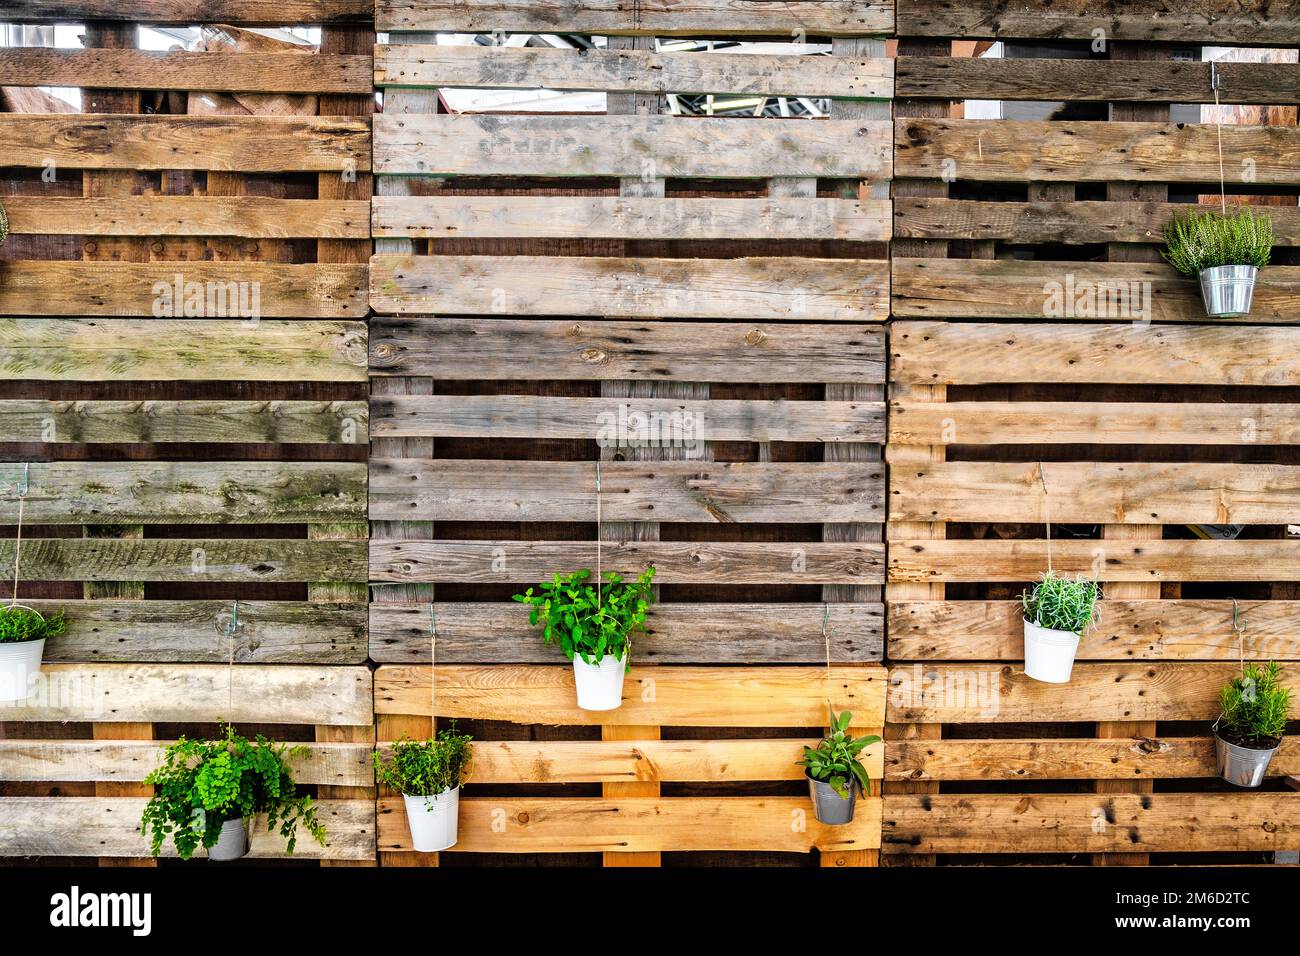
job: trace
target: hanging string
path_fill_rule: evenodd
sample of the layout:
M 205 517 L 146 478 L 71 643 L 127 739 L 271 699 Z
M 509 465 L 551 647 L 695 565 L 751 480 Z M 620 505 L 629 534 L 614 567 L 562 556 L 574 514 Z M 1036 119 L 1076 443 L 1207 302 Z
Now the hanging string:
M 824 642 L 826 673 L 828 692 L 829 692 L 832 680 L 831 661 L 831 655 L 829 631 L 830 603 L 824 604 L 824 612 L 822 621 L 821 630 Z
M 23 475 L 16 489 L 18 500 L 18 509 L 14 567 L 13 590 L 10 608 L 17 607 L 21 546 L 21 536 L 23 521 L 25 499 L 29 491 L 29 481 L 30 463 L 24 463 Z
M 602 575 L 601 565 L 602 561 L 602 504 L 601 471 L 600 461 L 596 460 L 595 466 L 596 520 L 597 527 L 596 558 L 596 581 L 598 613 L 601 609 Z
M 1215 102 L 1215 121 L 1218 144 L 1218 156 L 1220 176 L 1221 198 L 1221 213 L 1226 216 L 1227 212 L 1226 201 L 1226 181 L 1223 152 L 1220 93 L 1221 79 L 1215 62 L 1211 60 L 1211 81 Z
M 1040 483 L 1042 487 L 1044 496 L 1044 513 L 1046 533 L 1047 565 L 1049 574 L 1053 572 L 1052 552 L 1050 496 L 1045 483 L 1044 465 L 1040 460 L 1038 464 Z
M 1233 597 L 1233 614 L 1232 627 L 1238 638 L 1237 643 L 1238 650 L 1239 664 L 1243 677 L 1245 676 L 1244 651 L 1244 634 L 1245 626 L 1239 623 L 1239 604 L 1237 599 Z
M 231 616 L 227 629 L 229 653 L 228 660 L 228 689 L 227 720 L 233 718 L 233 683 L 235 648 L 235 636 L 238 626 L 238 609 L 239 601 L 235 600 L 232 607 Z

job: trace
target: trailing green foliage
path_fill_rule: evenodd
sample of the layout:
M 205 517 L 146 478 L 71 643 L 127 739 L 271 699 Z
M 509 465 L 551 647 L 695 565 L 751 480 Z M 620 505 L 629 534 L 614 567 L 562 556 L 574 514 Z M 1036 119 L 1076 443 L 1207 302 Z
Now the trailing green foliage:
M 67 628 L 67 622 L 62 612 L 45 617 L 34 610 L 17 606 L 0 607 L 0 643 L 18 643 L 56 637 L 64 633 Z
M 1072 632 L 1081 636 L 1084 632 L 1099 616 L 1095 605 L 1102 595 L 1099 584 L 1080 577 L 1075 579 L 1059 577 L 1050 571 L 1045 573 L 1042 580 L 1034 585 L 1032 592 L 1027 591 L 1022 594 L 1023 616 L 1031 622 L 1048 629 Z
M 566 575 L 556 574 L 550 582 L 541 583 L 537 595 L 531 587 L 522 595 L 513 595 L 514 600 L 530 606 L 530 623 L 534 626 L 542 625 L 544 642 L 558 644 L 571 661 L 577 653 L 587 664 L 597 664 L 607 655 L 622 659 L 629 651 L 631 631 L 644 625 L 653 594 L 651 586 L 655 570 L 653 566 L 646 569 L 635 582 L 624 582 L 618 573 L 607 572 L 605 583 L 596 587 L 586 582 L 592 573 L 587 568 Z
M 297 795 L 295 783 L 284 759 L 305 756 L 308 747 L 276 745 L 259 734 L 253 742 L 237 734 L 233 726 L 221 723 L 222 736 L 215 740 L 190 740 L 183 736 L 164 750 L 163 763 L 143 781 L 156 787 L 142 818 L 142 831 L 151 838 L 151 855 L 157 856 L 167 835 L 172 834 L 181 859 L 189 859 L 200 844 L 207 849 L 216 844 L 224 821 L 266 814 L 268 831 L 278 830 L 291 854 L 295 850 L 297 828 L 302 825 L 323 847 L 326 832 L 317 819 L 316 807 L 311 797 Z
M 1227 265 L 1247 265 L 1262 268 L 1268 265 L 1274 240 L 1273 221 L 1267 213 L 1256 213 L 1249 209 L 1244 209 L 1227 216 L 1212 212 L 1202 214 L 1190 213 L 1184 217 L 1175 216 L 1165 227 L 1164 234 L 1167 248 L 1162 254 L 1167 262 L 1183 275 L 1195 276 L 1206 269 Z
M 847 732 L 851 722 L 852 712 L 845 711 L 838 716 L 830 709 L 830 732 L 815 748 L 803 747 L 803 757 L 795 764 L 805 767 L 807 774 L 815 780 L 828 783 L 841 798 L 849 797 L 849 788 L 855 780 L 864 793 L 868 788 L 869 777 L 866 769 L 859 759 L 860 752 L 870 745 L 879 742 L 881 738 L 875 735 L 853 738 Z
M 455 788 L 468 779 L 472 758 L 471 735 L 457 733 L 453 722 L 451 727 L 424 741 L 416 741 L 405 737 L 393 744 L 391 759 L 386 761 L 378 750 L 372 754 L 378 782 L 406 795 L 417 796 L 437 795 Z
M 1265 665 L 1245 666 L 1241 676 L 1233 678 L 1222 690 L 1220 695 L 1221 715 L 1217 723 L 1220 735 L 1234 744 L 1261 749 L 1270 749 L 1278 744 L 1285 733 L 1291 692 L 1281 683 L 1281 669 L 1275 661 Z

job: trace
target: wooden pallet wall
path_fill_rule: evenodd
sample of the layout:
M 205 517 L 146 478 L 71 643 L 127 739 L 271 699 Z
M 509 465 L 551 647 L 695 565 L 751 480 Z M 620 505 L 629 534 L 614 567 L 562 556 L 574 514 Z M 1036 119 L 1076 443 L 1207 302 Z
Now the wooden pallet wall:
M 149 789 L 140 785 L 163 744 L 181 734 L 210 734 L 217 719 L 312 748 L 297 777 L 321 799 L 330 842 L 300 841 L 294 859 L 358 865 L 374 861 L 373 708 L 366 633 L 367 286 L 372 34 L 362 3 L 226 4 L 218 31 L 190 4 L 19 3 L 19 19 L 84 22 L 85 50 L 11 48 L 0 51 L 5 86 L 80 85 L 85 113 L 0 114 L 6 166 L 0 188 L 13 233 L 0 251 L 0 514 L 4 576 L 13 575 L 19 483 L 27 466 L 19 599 L 45 612 L 65 610 L 72 626 L 47 646 L 43 679 L 34 698 L 6 708 L 0 730 L 0 854 L 10 862 L 141 863 L 148 851 L 137 825 Z M 173 288 L 180 283 L 248 283 L 260 290 L 257 314 L 212 297 L 187 311 L 158 308 L 159 284 Z M 138 24 L 204 25 L 208 51 L 159 53 L 136 50 Z M 324 21 L 319 51 L 247 32 L 246 27 Z M 253 841 L 253 857 L 284 857 L 283 845 L 264 833 Z
M 1294 110 L 1297 89 L 1294 53 L 1231 55 L 1220 65 L 1226 186 L 1232 203 L 1268 204 L 1280 244 L 1261 278 L 1252 315 L 1230 322 L 1206 320 L 1195 281 L 1182 278 L 1159 260 L 1160 231 L 1173 212 L 1219 198 L 1218 132 L 1199 109 L 1215 100 L 1201 44 L 1296 46 L 1294 23 L 1261 4 L 994 4 L 899 0 L 896 78 L 894 246 L 890 341 L 888 658 L 892 667 L 883 852 L 890 863 L 1061 862 L 1107 865 L 1268 862 L 1272 851 L 1297 849 L 1296 802 L 1275 776 L 1261 794 L 1236 791 L 1215 778 L 1210 729 L 1219 689 L 1244 657 L 1295 662 L 1300 541 L 1294 534 L 1296 377 L 1291 359 L 1297 229 Z M 1070 686 L 1043 685 L 1025 678 L 1018 596 L 1050 562 L 1054 570 L 1097 577 L 1105 589 L 1100 627 L 1084 637 Z M 971 100 L 1001 100 L 1008 119 L 965 119 Z M 1003 58 L 971 57 L 968 43 L 1004 42 Z M 1289 739 L 1272 772 L 1294 774 Z
M 501 768 L 469 787 L 471 810 L 487 809 L 484 794 L 546 794 L 546 830 L 510 828 L 510 840 L 472 834 L 443 858 L 460 865 L 513 861 L 656 865 L 726 861 L 812 863 L 815 845 L 824 864 L 872 863 L 874 839 L 831 847 L 814 835 L 723 832 L 770 797 L 782 807 L 807 796 L 784 761 L 791 739 L 823 721 L 825 660 L 876 679 L 882 650 L 883 352 L 888 290 L 891 65 L 882 54 L 893 11 L 885 4 L 706 5 L 688 12 L 673 7 L 381 3 L 375 77 L 385 101 L 376 122 L 372 276 L 371 653 L 383 675 L 403 675 L 514 688 L 465 710 L 440 708 L 454 693 L 439 691 L 437 716 L 458 717 L 491 747 L 573 755 L 553 778 Z M 598 565 L 631 574 L 654 562 L 660 602 L 636 648 L 624 708 L 600 724 L 574 707 L 566 663 L 541 642 L 509 595 L 557 572 Z M 605 91 L 605 114 L 446 114 L 435 92 L 446 86 Z M 830 117 L 820 120 L 669 116 L 663 97 L 673 91 L 834 97 Z M 771 718 L 734 722 L 726 695 L 712 714 L 680 714 L 675 697 L 635 707 L 644 681 L 673 689 L 688 677 L 727 695 L 750 692 L 737 675 L 752 673 L 774 687 Z M 831 39 L 831 56 L 660 52 L 654 36 L 793 34 Z M 747 784 L 718 766 L 627 771 L 627 753 L 674 753 L 703 735 L 707 752 L 782 754 Z M 436 32 L 530 32 L 608 35 L 608 44 L 580 51 L 521 45 L 437 47 Z M 599 800 L 637 810 L 631 842 L 581 837 Z M 410 710 L 380 692 L 379 737 L 427 731 L 432 705 Z M 429 863 L 403 850 L 401 821 L 385 816 L 384 862 Z M 536 726 L 541 712 L 510 707 L 545 687 L 559 729 Z M 641 812 L 678 813 L 683 824 L 656 836 Z M 667 424 L 670 442 L 641 442 L 636 423 Z M 816 688 L 817 708 L 784 699 Z M 602 524 L 596 527 L 596 470 L 600 469 Z M 801 716 L 783 724 L 774 714 L 794 705 Z

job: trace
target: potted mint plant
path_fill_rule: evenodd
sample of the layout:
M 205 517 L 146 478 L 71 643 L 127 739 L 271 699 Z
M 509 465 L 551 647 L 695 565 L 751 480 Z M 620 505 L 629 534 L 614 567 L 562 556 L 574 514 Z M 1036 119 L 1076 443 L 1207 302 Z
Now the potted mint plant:
M 539 594 L 530 588 L 522 595 L 514 595 L 514 599 L 529 606 L 531 626 L 542 626 L 544 643 L 558 644 L 573 665 L 578 705 L 581 709 L 599 711 L 616 709 L 621 705 L 624 676 L 629 660 L 632 631 L 643 627 L 653 595 L 651 586 L 655 570 L 651 565 L 633 582 L 626 582 L 616 572 L 607 572 L 605 583 L 598 586 L 587 583 L 592 571 L 584 568 L 567 575 L 556 574 L 553 579 L 538 586 Z
M 471 736 L 457 733 L 453 725 L 422 742 L 405 737 L 393 744 L 391 756 L 387 760 L 379 750 L 372 755 L 378 781 L 402 794 L 413 848 L 418 852 L 437 852 L 454 846 L 458 838 L 459 793 L 461 785 L 469 776 L 472 757 Z
M 829 733 L 814 747 L 803 747 L 803 757 L 795 763 L 805 768 L 816 819 L 825 825 L 842 825 L 851 822 L 854 816 L 857 792 L 867 792 L 870 778 L 860 759 L 862 750 L 882 739 L 876 735 L 854 738 L 848 733 L 852 715 L 848 710 L 837 716 L 831 708 Z
M 19 701 L 28 699 L 34 691 L 35 678 L 39 674 L 46 640 L 60 635 L 66 631 L 67 621 L 62 613 L 54 614 L 47 618 L 36 610 L 14 603 L 0 609 L 0 701 Z
M 1099 584 L 1081 578 L 1071 579 L 1057 576 L 1049 570 L 1032 589 L 1022 594 L 1025 674 L 1033 679 L 1050 683 L 1068 683 L 1081 635 L 1099 618 L 1096 606 L 1101 594 Z
M 1222 690 L 1220 696 L 1221 715 L 1214 723 L 1217 771 L 1225 781 L 1240 787 L 1255 788 L 1263 782 L 1272 759 L 1280 747 L 1286 729 L 1290 700 L 1289 690 L 1281 683 L 1281 669 L 1275 661 L 1266 665 L 1245 666 L 1240 676 L 1232 679 Z
M 1211 317 L 1237 317 L 1249 314 L 1258 270 L 1268 265 L 1275 236 L 1272 219 L 1267 213 L 1243 209 L 1230 215 L 1211 212 L 1174 217 L 1163 230 L 1167 249 L 1162 253 L 1167 262 L 1182 274 L 1199 278 L 1206 314 Z

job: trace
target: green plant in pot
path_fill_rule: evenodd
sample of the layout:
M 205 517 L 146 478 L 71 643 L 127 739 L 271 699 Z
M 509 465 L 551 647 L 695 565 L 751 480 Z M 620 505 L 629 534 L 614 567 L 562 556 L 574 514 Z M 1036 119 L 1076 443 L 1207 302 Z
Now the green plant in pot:
M 1081 577 L 1073 578 L 1061 577 L 1048 570 L 1040 581 L 1022 595 L 1025 674 L 1033 679 L 1049 683 L 1068 683 L 1080 638 L 1099 618 L 1097 604 L 1101 597 L 1100 585 Z
M 458 812 L 460 787 L 469 777 L 472 761 L 471 735 L 457 733 L 454 724 L 424 741 L 416 741 L 405 737 L 392 745 L 390 756 L 385 757 L 382 751 L 374 751 L 373 758 L 378 782 L 403 794 L 413 849 L 419 852 L 437 852 L 454 846 L 458 837 Z
M 1272 219 L 1267 213 L 1241 209 L 1231 214 L 1222 214 L 1212 211 L 1176 216 L 1164 228 L 1166 247 L 1163 255 L 1167 262 L 1183 275 L 1198 278 L 1207 315 L 1214 317 L 1237 317 L 1249 314 L 1258 270 L 1268 265 L 1275 236 Z
M 259 735 L 252 741 L 236 733 L 234 726 L 222 723 L 220 736 L 212 740 L 181 738 L 164 749 L 162 764 L 147 776 L 144 782 L 156 788 L 143 813 L 142 830 L 150 839 L 152 856 L 158 856 L 167 837 L 171 836 L 181 859 L 189 859 L 200 846 L 208 849 L 209 859 L 226 861 L 240 858 L 248 852 L 248 821 L 265 813 L 268 832 L 279 832 L 290 854 L 294 851 L 299 827 L 324 846 L 326 833 L 317 818 L 316 805 L 309 795 L 299 795 L 286 760 L 306 756 L 308 747 L 276 744 Z
M 652 585 L 655 569 L 651 565 L 633 582 L 624 581 L 616 572 L 608 572 L 600 586 L 589 583 L 591 570 L 583 569 L 564 575 L 557 574 L 550 580 L 513 598 L 530 607 L 530 625 L 542 627 L 544 643 L 558 644 L 573 665 L 579 707 L 588 710 L 612 710 L 621 705 L 624 675 L 629 663 L 632 631 L 644 627 L 653 594 Z
M 831 825 L 847 824 L 853 820 L 857 793 L 869 789 L 869 775 L 859 756 L 865 748 L 880 741 L 881 737 L 874 735 L 855 738 L 848 733 L 853 714 L 846 711 L 837 716 L 831 708 L 829 733 L 814 747 L 803 747 L 803 757 L 795 763 L 805 768 L 816 818 L 821 823 Z
M 1272 758 L 1279 748 L 1285 733 L 1290 703 L 1290 691 L 1282 684 L 1282 670 L 1275 661 L 1264 665 L 1244 666 L 1241 675 L 1230 680 L 1220 693 L 1220 716 L 1214 723 L 1217 769 L 1223 779 L 1239 787 L 1258 787 L 1263 781 Z
M 14 603 L 0 609 L 0 701 L 16 701 L 28 699 L 34 691 L 35 679 L 40 671 L 46 640 L 62 635 L 67 629 L 67 620 L 61 612 L 47 617 L 34 609 Z

